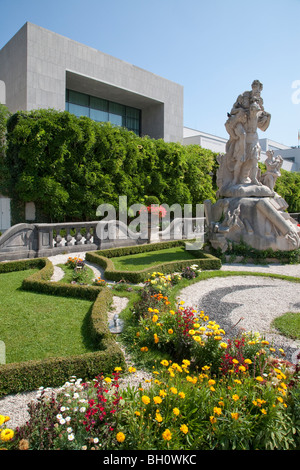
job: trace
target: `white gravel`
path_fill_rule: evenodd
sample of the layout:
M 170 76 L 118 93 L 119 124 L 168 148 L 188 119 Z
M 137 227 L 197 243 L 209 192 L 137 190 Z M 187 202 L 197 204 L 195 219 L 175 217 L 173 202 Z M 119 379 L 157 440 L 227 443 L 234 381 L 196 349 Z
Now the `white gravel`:
M 226 331 L 238 323 L 237 328 L 241 327 L 247 331 L 258 331 L 279 346 L 288 351 L 289 359 L 295 359 L 300 347 L 298 342 L 291 341 L 281 336 L 271 328 L 270 324 L 274 318 L 288 311 L 295 312 L 300 312 L 300 284 L 266 277 L 244 276 L 239 276 L 238 272 L 243 271 L 283 274 L 300 278 L 300 265 L 285 265 L 273 264 L 265 266 L 233 264 L 222 265 L 222 270 L 238 271 L 236 276 L 223 278 L 214 278 L 196 283 L 182 290 L 178 298 L 184 300 L 186 305 L 193 306 L 204 310 L 211 320 L 216 320 Z M 27 404 L 36 399 L 37 391 L 6 396 L 0 399 L 0 414 L 10 416 L 9 426 L 14 428 L 23 424 L 28 420 Z M 144 371 L 140 370 L 122 381 L 125 386 L 129 383 L 134 386 L 138 386 L 151 377 Z M 63 275 L 57 264 L 65 263 L 71 254 L 54 256 L 50 258 L 55 268 L 52 280 L 59 281 Z M 126 306 L 127 299 L 114 296 L 113 303 L 108 320 L 116 313 L 120 313 Z M 94 270 L 95 278 L 101 276 L 104 280 L 104 274 L 102 269 L 86 262 Z M 128 365 L 132 365 L 130 356 L 122 349 Z M 71 255 L 85 258 L 85 252 Z

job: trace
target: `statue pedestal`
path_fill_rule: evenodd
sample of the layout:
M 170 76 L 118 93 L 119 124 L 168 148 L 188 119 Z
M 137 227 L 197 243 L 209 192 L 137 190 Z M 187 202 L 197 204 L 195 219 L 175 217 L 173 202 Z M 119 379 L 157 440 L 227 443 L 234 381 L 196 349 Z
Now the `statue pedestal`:
M 227 251 L 229 241 L 238 243 L 243 240 L 247 245 L 259 250 L 273 249 L 275 251 L 290 251 L 300 248 L 300 228 L 295 220 L 285 211 L 288 206 L 284 199 L 279 196 L 275 193 L 275 197 L 232 197 L 220 199 L 213 205 L 209 200 L 204 202 L 205 209 L 208 226 L 208 231 L 209 241 L 215 249 L 221 248 L 222 252 Z

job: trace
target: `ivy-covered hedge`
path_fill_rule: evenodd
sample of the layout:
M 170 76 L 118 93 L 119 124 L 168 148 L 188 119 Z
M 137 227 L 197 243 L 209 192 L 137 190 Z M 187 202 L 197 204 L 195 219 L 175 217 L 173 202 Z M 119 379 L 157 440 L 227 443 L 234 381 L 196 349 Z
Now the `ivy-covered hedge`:
M 90 313 L 90 334 L 98 345 L 98 351 L 75 356 L 52 358 L 36 361 L 30 361 L 0 365 L 0 397 L 9 394 L 38 389 L 42 386 L 55 387 L 60 386 L 68 380 L 72 374 L 84 380 L 93 378 L 101 372 L 110 374 L 117 365 L 125 369 L 125 362 L 123 354 L 109 330 L 107 319 L 107 314 L 112 301 L 112 291 L 107 288 L 76 286 L 70 286 L 53 282 L 47 281 L 51 275 L 51 262 L 45 259 L 28 260 L 0 263 L 0 272 L 9 272 L 37 267 L 41 270 L 24 280 L 23 288 L 37 292 L 41 292 L 56 295 L 74 296 L 91 300 L 95 300 Z
M 153 251 L 157 251 L 177 246 L 185 246 L 185 240 L 177 240 L 177 241 L 154 243 L 156 244 L 142 245 L 137 245 L 129 247 L 115 248 L 95 251 L 95 252 L 86 252 L 86 259 L 89 261 L 99 265 L 105 270 L 105 276 L 107 280 L 117 281 L 124 280 L 133 283 L 139 283 L 144 281 L 148 278 L 148 274 L 152 272 L 158 271 L 166 274 L 169 273 L 180 271 L 185 267 L 190 266 L 192 261 L 193 264 L 198 264 L 199 268 L 203 270 L 217 270 L 221 268 L 221 263 L 220 259 L 210 254 L 205 253 L 201 251 L 197 251 L 193 252 L 195 259 L 176 261 L 161 264 L 138 271 L 124 271 L 116 270 L 112 261 L 110 258 L 146 252 Z
M 189 146 L 152 139 L 148 137 L 140 137 L 126 129 L 114 126 L 109 123 L 98 123 L 86 117 L 78 118 L 66 111 L 47 110 L 21 111 L 14 114 L 7 120 L 7 137 L 6 156 L 0 163 L 0 173 L 7 175 L 0 183 L 0 192 L 7 194 L 12 200 L 13 225 L 24 220 L 21 203 L 32 201 L 36 204 L 37 222 L 50 222 L 96 220 L 96 211 L 99 204 L 110 203 L 118 210 L 119 196 L 127 195 L 128 207 L 135 203 L 143 203 L 145 196 L 156 196 L 161 203 L 170 204 L 201 204 L 206 198 L 215 201 L 215 189 L 211 174 L 216 164 L 215 153 L 195 145 Z

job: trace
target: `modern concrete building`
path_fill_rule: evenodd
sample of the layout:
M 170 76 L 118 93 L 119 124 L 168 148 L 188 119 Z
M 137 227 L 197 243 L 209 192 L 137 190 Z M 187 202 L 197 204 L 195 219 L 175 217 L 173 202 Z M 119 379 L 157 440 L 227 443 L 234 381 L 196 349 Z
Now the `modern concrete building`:
M 92 48 L 27 22 L 0 51 L 0 80 L 4 82 L 6 89 L 6 105 L 12 112 L 42 108 L 52 108 L 60 110 L 67 110 L 78 115 L 86 115 L 98 121 L 110 121 L 115 124 L 125 126 L 141 135 L 147 135 L 153 138 L 162 138 L 167 141 L 183 142 L 183 87 L 178 84 Z
M 281 155 L 283 159 L 283 163 L 282 168 L 288 171 L 300 171 L 300 148 L 292 147 L 287 146 L 266 138 L 264 138 L 259 140 L 261 148 L 261 162 L 263 163 L 267 157 L 265 153 L 269 150 L 273 150 L 275 155 Z M 226 143 L 228 139 L 209 134 L 196 130 L 190 128 L 184 127 L 184 133 L 183 141 L 184 145 L 195 144 L 218 153 L 226 153 Z

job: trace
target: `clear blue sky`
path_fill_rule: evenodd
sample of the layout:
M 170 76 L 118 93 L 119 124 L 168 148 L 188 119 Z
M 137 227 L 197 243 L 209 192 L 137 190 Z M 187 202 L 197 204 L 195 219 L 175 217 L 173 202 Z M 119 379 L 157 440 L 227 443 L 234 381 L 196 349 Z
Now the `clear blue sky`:
M 266 109 L 272 116 L 269 128 L 265 133 L 261 132 L 260 137 L 266 137 L 287 145 L 298 145 L 298 131 L 300 127 L 300 63 L 299 59 L 300 31 L 300 0 L 147 0 L 0 0 L 0 49 L 28 21 L 87 45 L 183 85 L 184 89 L 184 126 L 227 138 L 228 134 L 224 127 L 226 116 L 239 93 L 251 88 L 252 81 L 257 78 L 264 84 L 262 95 Z M 298 80 L 297 88 L 293 89 L 292 84 Z

